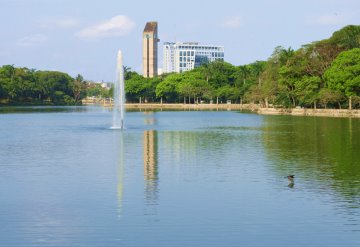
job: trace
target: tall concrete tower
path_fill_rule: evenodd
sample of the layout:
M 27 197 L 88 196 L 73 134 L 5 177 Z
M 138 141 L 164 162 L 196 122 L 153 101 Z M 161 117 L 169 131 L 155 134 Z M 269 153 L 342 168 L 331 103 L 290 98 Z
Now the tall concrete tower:
M 158 23 L 156 22 L 147 22 L 143 33 L 143 76 L 148 78 L 152 78 L 158 74 L 158 54 L 157 56 L 158 50 L 158 44 L 156 44 L 160 41 L 158 38 Z

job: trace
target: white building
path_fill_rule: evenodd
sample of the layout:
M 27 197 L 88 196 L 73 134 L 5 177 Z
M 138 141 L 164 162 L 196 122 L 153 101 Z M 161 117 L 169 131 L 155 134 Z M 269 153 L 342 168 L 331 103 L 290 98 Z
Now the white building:
M 196 42 L 177 42 L 175 43 L 165 42 L 163 48 L 164 53 L 163 56 L 163 73 L 167 73 L 188 71 L 200 66 L 202 64 L 218 60 L 223 61 L 224 59 L 224 47 L 222 46 L 201 45 Z

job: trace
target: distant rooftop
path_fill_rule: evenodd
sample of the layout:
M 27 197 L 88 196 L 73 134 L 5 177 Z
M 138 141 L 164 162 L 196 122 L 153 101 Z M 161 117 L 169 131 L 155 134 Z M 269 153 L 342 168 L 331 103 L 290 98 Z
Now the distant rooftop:
M 189 46 L 206 47 L 217 47 L 224 48 L 224 46 L 212 45 L 205 44 L 201 44 L 198 42 L 166 42 L 162 43 L 165 45 L 180 46 Z
M 144 32 L 156 32 L 158 23 L 156 22 L 147 22 L 145 28 L 144 27 Z

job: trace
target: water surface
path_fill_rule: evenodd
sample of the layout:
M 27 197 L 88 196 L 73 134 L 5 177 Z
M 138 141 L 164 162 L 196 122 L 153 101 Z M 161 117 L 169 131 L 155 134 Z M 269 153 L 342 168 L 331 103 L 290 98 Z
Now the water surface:
M 227 111 L 165 112 L 127 112 L 126 117 L 126 131 L 111 130 L 111 111 L 101 107 L 55 108 L 40 107 L 21 109 L 11 108 L 0 112 L 0 240 L 3 246 L 280 246 L 286 244 L 292 246 L 360 246 L 360 120 L 354 119 L 275 116 L 264 116 Z M 290 184 L 284 176 L 295 173 L 295 184 Z

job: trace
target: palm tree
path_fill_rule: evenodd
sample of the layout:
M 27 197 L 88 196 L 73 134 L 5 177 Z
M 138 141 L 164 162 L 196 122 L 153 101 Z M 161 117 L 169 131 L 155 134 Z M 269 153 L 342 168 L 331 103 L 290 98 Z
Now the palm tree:
M 125 66 L 123 66 L 124 76 L 124 80 L 126 80 L 130 79 L 131 75 L 131 67 Z
M 280 53 L 280 60 L 279 58 L 281 66 L 284 65 L 286 65 L 287 61 L 295 54 L 295 51 L 290 47 L 287 49 L 282 49 Z
M 257 61 L 251 64 L 252 71 L 256 78 L 258 78 L 258 83 L 260 87 L 261 85 L 261 80 L 260 76 L 264 69 L 266 62 L 261 61 Z
M 250 71 L 247 65 L 242 65 L 244 66 L 239 66 L 240 72 L 243 79 L 243 85 L 247 84 L 246 83 L 246 80 L 248 75 Z
M 82 75 L 78 74 L 75 79 L 74 81 L 72 91 L 73 89 L 74 98 L 75 102 L 79 102 L 81 98 L 81 96 L 84 91 L 85 87 L 85 83 L 84 79 Z
M 205 77 L 205 79 L 208 83 L 209 81 L 209 79 L 211 72 L 210 73 L 210 68 L 209 63 L 203 63 L 200 68 L 201 75 L 202 73 Z

